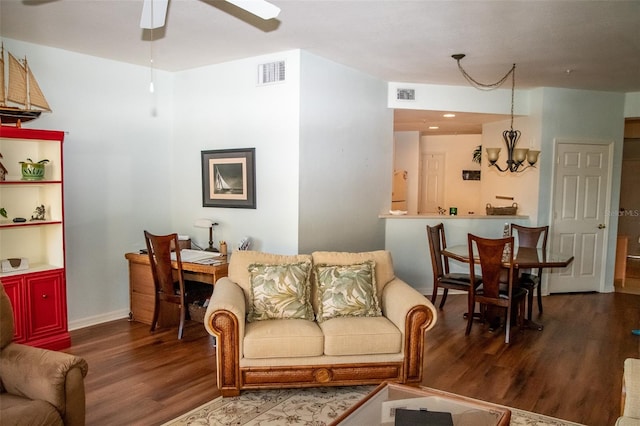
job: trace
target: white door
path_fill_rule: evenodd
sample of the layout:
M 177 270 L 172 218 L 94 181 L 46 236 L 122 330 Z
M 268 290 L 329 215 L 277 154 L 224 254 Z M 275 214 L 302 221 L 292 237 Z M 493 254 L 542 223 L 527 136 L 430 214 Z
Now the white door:
M 438 207 L 444 205 L 444 167 L 445 161 L 444 154 L 425 154 L 421 155 L 420 178 L 420 182 L 419 213 L 434 213 L 438 212 Z
M 554 180 L 552 241 L 553 251 L 574 255 L 574 260 L 570 266 L 549 275 L 549 293 L 588 291 L 599 291 L 601 286 L 602 273 L 605 262 L 604 256 L 605 250 L 606 221 L 605 211 L 608 199 L 609 161 L 609 144 L 599 144 L 561 143 L 557 145 L 556 169 Z

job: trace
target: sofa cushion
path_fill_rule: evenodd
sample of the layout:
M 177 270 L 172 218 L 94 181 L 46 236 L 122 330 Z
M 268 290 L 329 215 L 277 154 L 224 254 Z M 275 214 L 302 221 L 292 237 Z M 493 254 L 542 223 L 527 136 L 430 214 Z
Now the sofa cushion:
M 0 396 L 0 417 L 2 424 L 13 425 L 46 425 L 48 426 L 63 425 L 63 421 L 59 413 L 53 405 L 43 400 L 32 400 L 15 395 L 3 393 Z
M 298 263 L 311 260 L 311 255 L 283 255 L 273 254 L 256 251 L 246 251 L 238 250 L 233 253 L 230 259 L 228 270 L 228 278 L 239 285 L 242 289 L 244 293 L 247 306 L 250 306 L 251 276 L 248 270 L 249 265 L 254 264 L 277 264 Z
M 314 314 L 309 300 L 310 296 L 310 285 L 309 278 L 311 271 L 311 260 L 299 263 L 281 264 L 274 265 L 252 264 L 248 267 L 251 278 L 251 288 L 249 309 L 247 318 L 247 322 L 272 319 L 293 319 L 291 318 L 314 320 Z
M 320 264 L 314 266 L 314 272 L 317 285 L 317 305 L 316 318 L 319 322 L 336 317 L 368 317 L 381 315 L 380 307 L 376 292 L 375 273 L 375 261 L 368 261 L 352 265 L 328 265 Z
M 324 337 L 316 322 L 299 319 L 276 320 L 258 321 L 246 324 L 244 341 L 244 357 L 251 358 L 307 357 L 323 355 Z
M 338 252 L 318 251 L 312 253 L 313 263 L 315 265 L 319 264 L 338 265 L 348 265 L 360 263 L 370 260 L 374 261 L 376 266 L 375 271 L 375 278 L 377 294 L 381 295 L 384 288 L 387 284 L 395 278 L 392 258 L 390 252 L 385 250 L 379 250 L 377 251 L 351 253 L 353 252 Z M 316 287 L 313 274 L 312 276 L 312 289 L 311 300 L 317 313 L 317 307 L 315 304 L 317 298 L 315 293 Z
M 324 348 L 325 355 L 363 355 L 397 353 L 401 352 L 402 338 L 401 332 L 386 317 L 370 317 L 348 318 L 343 317 L 330 319 L 319 324 L 324 336 L 325 343 Z

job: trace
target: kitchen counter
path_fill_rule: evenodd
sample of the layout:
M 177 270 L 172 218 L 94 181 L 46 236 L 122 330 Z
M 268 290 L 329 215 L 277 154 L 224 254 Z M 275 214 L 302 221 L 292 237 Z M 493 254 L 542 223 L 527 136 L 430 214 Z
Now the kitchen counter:
M 529 219 L 529 216 L 523 215 L 484 215 L 476 214 L 472 215 L 466 214 L 461 214 L 452 216 L 450 215 L 424 214 L 408 215 L 402 215 L 382 214 L 377 217 L 385 219 L 435 219 L 439 220 L 460 219 L 493 219 L 491 220 L 499 219 L 514 220 Z

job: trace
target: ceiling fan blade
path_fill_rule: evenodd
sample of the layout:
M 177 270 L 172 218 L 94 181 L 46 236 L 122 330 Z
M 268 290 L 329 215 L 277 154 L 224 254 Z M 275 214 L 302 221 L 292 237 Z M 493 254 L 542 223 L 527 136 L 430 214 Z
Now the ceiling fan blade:
M 233 4 L 238 7 L 243 9 L 265 20 L 270 19 L 277 17 L 280 12 L 280 8 L 264 0 L 227 0 L 228 2 Z
M 143 0 L 143 8 L 140 23 L 140 27 L 144 29 L 152 29 L 159 28 L 164 26 L 168 7 L 168 0 Z

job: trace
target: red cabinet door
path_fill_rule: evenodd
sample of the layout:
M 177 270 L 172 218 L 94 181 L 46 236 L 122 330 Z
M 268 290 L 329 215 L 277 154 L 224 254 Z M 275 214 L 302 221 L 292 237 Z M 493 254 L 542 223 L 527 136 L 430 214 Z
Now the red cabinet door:
M 59 332 L 63 332 L 67 330 L 66 317 L 66 299 L 64 289 L 64 279 L 63 271 L 54 271 L 50 272 L 25 276 L 25 289 L 27 294 L 25 300 L 28 305 L 27 309 L 30 320 L 27 326 L 27 333 L 29 340 L 33 340 Z
M 14 323 L 14 335 L 13 342 L 22 343 L 26 340 L 25 327 L 21 312 L 24 312 L 24 304 L 23 306 L 24 299 L 22 281 L 23 281 L 21 276 L 10 277 L 2 278 L 2 284 L 11 302 L 13 311 Z

